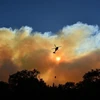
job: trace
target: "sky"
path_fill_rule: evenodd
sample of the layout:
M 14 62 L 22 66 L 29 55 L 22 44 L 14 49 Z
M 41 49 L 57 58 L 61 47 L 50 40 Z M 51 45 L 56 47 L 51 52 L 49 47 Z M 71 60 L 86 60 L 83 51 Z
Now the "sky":
M 40 77 L 44 79 L 44 81 L 48 84 L 57 83 L 64 83 L 68 81 L 72 81 L 77 82 L 83 79 L 82 78 L 82 77 L 86 72 L 92 70 L 90 69 L 100 68 L 100 56 L 99 58 L 100 50 L 100 20 L 99 22 L 100 15 L 100 11 L 99 13 L 100 5 L 99 7 L 100 1 L 98 0 L 63 0 L 40 0 L 42 1 L 36 0 L 15 0 L 17 1 L 10 0 L 8 1 L 4 0 L 0 0 L 0 80 L 7 81 L 10 74 L 12 74 L 16 72 L 24 69 L 31 70 L 35 68 L 36 69 L 40 71 Z M 58 45 L 56 46 L 61 46 L 57 52 L 56 53 L 56 54 L 53 53 L 54 49 L 54 44 Z M 54 76 L 58 77 L 55 80 Z
M 100 15 L 100 1 L 98 0 L 0 0 L 0 27 L 6 27 L 19 28 L 26 25 L 32 27 L 34 31 L 44 32 L 48 31 L 52 31 L 54 33 L 58 31 L 62 28 L 67 25 L 71 25 L 77 23 L 78 21 L 82 21 L 81 22 L 93 25 L 100 25 L 100 19 L 99 21 Z

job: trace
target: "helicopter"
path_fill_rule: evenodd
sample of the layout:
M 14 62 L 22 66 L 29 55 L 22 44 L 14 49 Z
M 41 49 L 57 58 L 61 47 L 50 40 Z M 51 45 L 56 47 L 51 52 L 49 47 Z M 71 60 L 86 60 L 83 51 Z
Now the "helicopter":
M 56 50 L 52 53 L 56 53 L 56 52 L 59 48 L 60 47 L 62 46 L 56 46 L 54 43 L 55 48 L 51 48 Z

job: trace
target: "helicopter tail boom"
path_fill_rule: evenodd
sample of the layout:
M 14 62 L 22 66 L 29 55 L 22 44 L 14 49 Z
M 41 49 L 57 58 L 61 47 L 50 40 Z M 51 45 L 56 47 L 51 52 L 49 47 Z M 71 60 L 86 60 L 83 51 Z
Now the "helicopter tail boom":
M 55 53 L 54 51 L 53 53 Z

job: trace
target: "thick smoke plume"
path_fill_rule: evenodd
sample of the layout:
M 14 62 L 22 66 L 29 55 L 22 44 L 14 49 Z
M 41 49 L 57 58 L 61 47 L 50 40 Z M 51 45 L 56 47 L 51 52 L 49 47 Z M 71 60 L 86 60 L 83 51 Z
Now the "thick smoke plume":
M 51 32 L 47 32 L 43 33 L 39 32 L 34 32 L 32 28 L 27 26 L 23 27 L 19 29 L 5 28 L 0 28 L 0 80 L 7 81 L 10 74 L 12 74 L 16 72 L 17 71 L 25 69 L 30 70 L 35 68 L 36 69 L 40 71 L 40 77 L 44 79 L 44 81 L 48 84 L 52 84 L 53 82 L 58 83 L 64 83 L 68 81 L 72 81 L 77 82 L 81 80 L 84 73 L 90 70 L 91 69 L 100 68 L 100 31 L 98 26 L 96 25 L 90 25 L 79 22 L 75 24 L 66 26 L 54 34 Z M 54 49 L 54 44 L 58 45 L 56 46 L 61 46 L 58 51 L 54 55 L 53 53 Z M 57 57 L 61 58 L 58 62 Z M 56 75 L 56 79 L 54 78 Z

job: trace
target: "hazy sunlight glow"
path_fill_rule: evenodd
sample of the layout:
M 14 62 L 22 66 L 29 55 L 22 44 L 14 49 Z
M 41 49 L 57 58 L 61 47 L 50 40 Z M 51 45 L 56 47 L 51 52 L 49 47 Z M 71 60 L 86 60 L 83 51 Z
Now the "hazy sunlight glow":
M 60 57 L 56 57 L 56 61 L 60 61 L 62 59 Z

